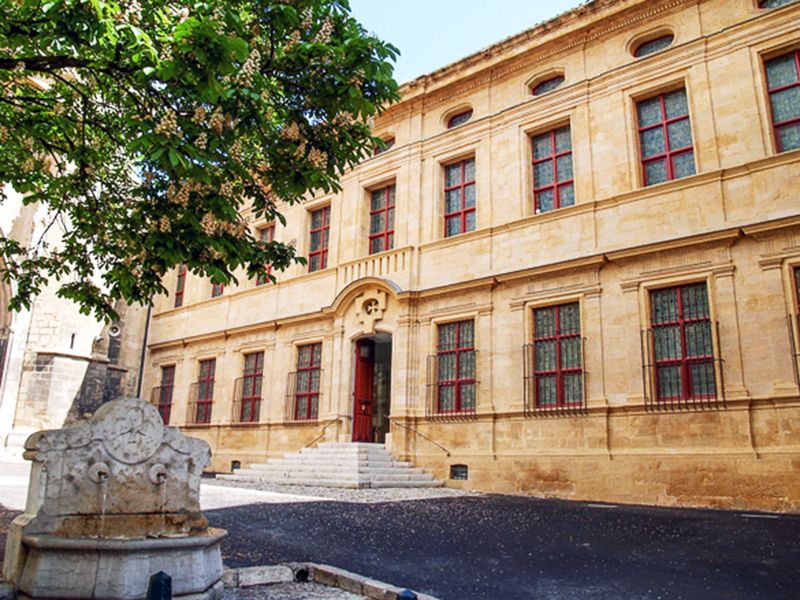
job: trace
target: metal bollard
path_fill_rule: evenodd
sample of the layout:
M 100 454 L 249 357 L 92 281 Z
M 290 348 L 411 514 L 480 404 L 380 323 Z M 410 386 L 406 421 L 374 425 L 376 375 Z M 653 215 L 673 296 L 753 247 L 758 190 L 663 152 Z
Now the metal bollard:
M 148 586 L 146 600 L 172 600 L 172 577 L 163 571 L 159 571 L 158 573 L 151 575 Z
M 397 600 L 417 600 L 418 596 L 411 589 L 405 589 L 397 594 Z

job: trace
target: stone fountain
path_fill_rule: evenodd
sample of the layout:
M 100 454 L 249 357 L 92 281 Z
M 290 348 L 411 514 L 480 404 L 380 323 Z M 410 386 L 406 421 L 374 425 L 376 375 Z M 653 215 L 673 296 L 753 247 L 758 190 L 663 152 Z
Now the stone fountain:
M 211 462 L 208 443 L 182 435 L 177 429 L 164 426 L 156 408 L 138 399 L 123 399 L 104 404 L 89 422 L 58 430 L 36 432 L 27 439 L 24 458 L 33 461 L 26 510 L 12 522 L 8 535 L 3 568 L 4 578 L 16 588 L 19 598 L 131 599 L 145 598 L 150 576 L 162 570 L 172 576 L 173 597 L 188 600 L 208 600 L 222 598 L 222 565 L 220 543 L 227 531 L 210 528 L 199 507 L 199 488 L 203 468 Z

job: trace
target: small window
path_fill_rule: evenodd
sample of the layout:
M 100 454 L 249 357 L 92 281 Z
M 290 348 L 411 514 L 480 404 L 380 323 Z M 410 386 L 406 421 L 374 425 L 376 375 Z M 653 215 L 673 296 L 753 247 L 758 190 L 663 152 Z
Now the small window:
M 765 61 L 765 67 L 773 129 L 778 152 L 800 148 L 800 49 Z
M 212 283 L 212 287 L 211 298 L 215 298 L 223 295 L 224 291 L 224 283 Z
M 473 109 L 468 109 L 457 114 L 449 118 L 447 124 L 447 128 L 450 129 L 454 128 L 463 124 L 470 120 L 473 114 Z
M 537 84 L 531 90 L 533 96 L 540 96 L 554 90 L 563 84 L 565 80 L 564 76 L 559 75 L 548 79 Z
M 760 8 L 767 9 L 776 8 L 796 2 L 798 0 L 760 0 L 758 4 Z
M 373 154 L 375 156 L 379 155 L 391 149 L 395 144 L 395 137 L 389 137 L 382 140 L 383 144 L 381 145 L 376 145 L 374 149 Z
M 637 45 L 633 53 L 635 57 L 640 58 L 657 53 L 669 47 L 674 42 L 674 35 L 668 34 L 641 43 Z
M 458 464 L 456 465 L 451 465 L 450 470 L 450 480 L 468 480 L 468 465 Z

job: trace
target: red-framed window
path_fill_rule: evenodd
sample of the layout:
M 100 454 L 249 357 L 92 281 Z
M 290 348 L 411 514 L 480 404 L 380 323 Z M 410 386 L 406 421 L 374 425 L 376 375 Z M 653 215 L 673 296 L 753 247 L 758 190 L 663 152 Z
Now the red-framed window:
M 327 268 L 327 262 L 329 241 L 330 219 L 330 205 L 311 212 L 310 244 L 309 261 L 309 273 Z
M 798 1 L 796 0 L 760 0 L 758 4 L 760 8 L 766 8 L 764 9 L 775 8 L 780 7 Z
M 450 129 L 457 127 L 469 121 L 473 114 L 473 109 L 468 109 L 452 116 L 448 120 L 447 124 L 447 128 Z
M 224 283 L 212 283 L 212 287 L 211 296 L 213 298 L 218 297 L 223 295 L 224 291 Z
M 197 384 L 197 392 L 195 410 L 195 423 L 200 424 L 206 424 L 210 423 L 214 391 L 216 359 L 207 359 L 199 361 L 199 372 Z
M 534 395 L 536 408 L 579 407 L 583 405 L 583 356 L 579 303 L 575 302 L 549 307 L 534 309 Z
M 241 423 L 256 422 L 259 420 L 260 407 L 262 396 L 262 390 L 264 355 L 262 352 L 244 354 L 244 365 L 242 383 L 242 392 L 239 419 Z
M 395 194 L 397 189 L 394 183 L 372 191 L 370 195 L 370 220 L 369 251 L 371 255 L 387 250 L 393 249 L 394 245 Z
M 176 286 L 174 296 L 174 307 L 179 307 L 183 306 L 185 285 L 187 273 L 187 268 L 185 264 L 180 264 L 177 269 Z
M 437 413 L 447 413 L 475 412 L 476 407 L 476 354 L 474 336 L 474 320 L 466 320 L 438 325 L 437 365 L 438 381 L 438 400 Z
M 674 35 L 668 34 L 641 43 L 637 45 L 633 52 L 634 57 L 640 58 L 660 52 L 670 46 L 674 40 Z
M 558 75 L 559 76 L 552 77 L 533 86 L 531 92 L 533 96 L 538 96 L 543 95 L 561 86 L 565 80 L 564 76 Z
M 269 225 L 259 229 L 259 239 L 261 242 L 268 243 L 274 241 L 275 225 Z M 259 276 L 256 280 L 256 285 L 258 286 L 266 284 L 270 279 L 266 276 Z M 266 268 L 267 274 L 271 274 L 272 266 L 267 264 Z
M 157 396 L 157 407 L 165 425 L 169 423 L 174 390 L 175 372 L 175 365 L 161 366 L 161 383 L 158 389 Z
M 534 199 L 534 210 L 538 213 L 573 205 L 575 200 L 574 189 L 571 138 L 570 126 L 566 125 L 532 137 L 532 152 Z
M 795 50 L 789 53 L 765 61 L 765 67 L 773 128 L 775 140 L 778 152 L 800 148 L 800 50 Z
M 295 407 L 294 416 L 295 420 L 315 420 L 318 416 L 320 385 L 322 343 L 315 343 L 298 347 L 298 356 L 295 393 Z
M 716 399 L 716 382 L 712 333 L 712 325 L 706 283 L 700 283 L 650 291 L 652 338 L 656 397 L 658 401 L 705 399 Z
M 692 137 L 686 90 L 682 88 L 638 102 L 637 109 L 641 157 L 644 181 L 647 186 L 696 174 L 695 167 Z
M 445 223 L 445 237 L 447 237 L 474 230 L 476 225 L 476 199 L 475 158 L 468 158 L 452 164 L 445 166 L 445 209 L 444 213 Z

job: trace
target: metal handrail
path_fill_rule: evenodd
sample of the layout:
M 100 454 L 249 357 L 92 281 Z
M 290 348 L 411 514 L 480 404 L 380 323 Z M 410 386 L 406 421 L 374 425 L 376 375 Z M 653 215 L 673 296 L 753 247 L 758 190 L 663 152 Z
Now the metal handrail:
M 338 414 L 336 417 L 330 420 L 324 425 L 322 430 L 320 434 L 310 442 L 304 446 L 304 449 L 310 447 L 314 444 L 319 440 L 324 437 L 325 432 L 330 425 L 339 421 L 343 416 Z
M 421 437 L 439 448 L 445 452 L 448 457 L 452 456 L 451 455 L 450 451 L 446 448 L 440 444 L 439 444 L 424 434 L 415 429 L 411 427 L 396 421 L 392 419 L 391 423 L 398 426 L 403 428 Z

